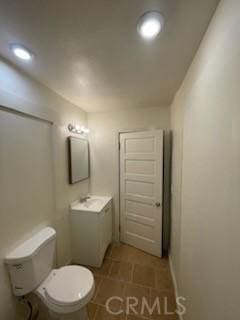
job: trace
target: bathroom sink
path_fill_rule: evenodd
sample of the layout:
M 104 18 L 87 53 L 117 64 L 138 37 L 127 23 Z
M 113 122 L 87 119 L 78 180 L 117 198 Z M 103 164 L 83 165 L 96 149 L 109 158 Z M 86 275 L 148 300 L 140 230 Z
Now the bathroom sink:
M 91 199 L 87 199 L 84 203 L 83 201 L 83 207 L 85 207 L 91 209 L 91 207 L 93 207 L 97 205 L 97 206 L 100 205 L 101 205 L 102 201 L 102 199 L 101 199 L 89 198 Z
M 83 211 L 94 212 L 101 212 L 101 211 L 111 199 L 111 197 L 105 196 L 91 196 L 83 202 L 77 201 L 73 202 L 71 206 L 71 210 L 76 211 L 80 211 L 85 212 Z

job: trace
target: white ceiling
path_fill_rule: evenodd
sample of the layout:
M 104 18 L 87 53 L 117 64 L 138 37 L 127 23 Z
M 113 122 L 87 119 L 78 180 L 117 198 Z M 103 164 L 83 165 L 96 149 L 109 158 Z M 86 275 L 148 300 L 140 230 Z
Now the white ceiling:
M 33 77 L 88 112 L 142 107 L 165 106 L 170 104 L 186 73 L 219 0 L 44 0 L 0 0 L 0 54 L 20 67 Z M 163 31 L 158 38 L 151 42 L 147 42 L 140 38 L 136 30 L 136 23 L 139 16 L 150 10 L 160 10 L 165 17 L 166 22 Z M 33 62 L 29 64 L 16 60 L 8 46 L 11 42 L 22 43 L 33 51 L 36 56 Z

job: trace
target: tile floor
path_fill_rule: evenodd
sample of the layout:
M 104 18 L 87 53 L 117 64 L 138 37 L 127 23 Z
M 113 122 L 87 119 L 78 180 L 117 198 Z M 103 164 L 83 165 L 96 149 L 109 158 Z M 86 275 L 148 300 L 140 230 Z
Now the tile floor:
M 177 314 L 164 314 L 164 310 L 173 313 L 176 309 L 173 285 L 170 272 L 168 260 L 158 258 L 130 246 L 123 244 L 118 245 L 111 245 L 108 250 L 105 257 L 104 262 L 101 268 L 95 268 L 89 267 L 94 274 L 96 287 L 94 296 L 88 306 L 88 311 L 90 320 L 139 320 L 143 319 L 158 320 L 178 320 Z M 141 310 L 141 304 L 143 297 L 149 306 L 153 306 L 156 298 L 158 298 L 160 309 L 155 308 L 155 312 L 150 314 L 147 309 Z M 116 312 L 123 310 L 122 314 L 118 315 L 112 315 L 107 312 L 105 304 L 108 298 L 114 296 L 120 297 L 109 304 L 111 309 Z M 134 308 L 127 311 L 127 300 L 134 304 L 136 297 L 140 302 Z

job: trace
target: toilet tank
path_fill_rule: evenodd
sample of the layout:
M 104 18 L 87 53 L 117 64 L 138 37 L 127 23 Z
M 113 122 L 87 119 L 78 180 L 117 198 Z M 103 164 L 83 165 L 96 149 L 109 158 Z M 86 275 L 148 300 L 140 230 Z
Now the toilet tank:
M 18 296 L 24 295 L 32 291 L 37 288 L 40 284 L 48 275 L 53 268 L 55 263 L 56 245 L 56 231 L 50 227 L 46 227 L 16 248 L 5 258 L 5 263 L 7 264 L 9 271 L 14 294 Z

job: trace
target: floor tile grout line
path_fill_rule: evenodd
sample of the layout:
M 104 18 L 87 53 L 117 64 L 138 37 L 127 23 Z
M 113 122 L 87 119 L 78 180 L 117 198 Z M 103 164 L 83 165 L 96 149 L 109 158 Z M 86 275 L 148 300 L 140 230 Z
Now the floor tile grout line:
M 96 318 L 99 306 L 97 304 L 97 307 L 94 315 L 92 320 L 96 320 L 94 319 L 98 320 Z M 91 320 L 90 318 L 89 320 Z
M 169 266 L 164 266 L 158 267 L 147 264 L 143 264 L 139 262 L 132 261 L 131 259 L 127 259 L 127 260 L 120 258 L 116 258 L 109 256 L 107 257 L 106 258 L 106 259 L 111 260 L 118 262 L 127 262 L 138 265 L 148 267 L 156 271 L 162 272 L 161 271 L 167 272 L 165 271 L 167 271 Z
M 138 283 L 132 282 L 131 281 L 119 280 L 115 278 L 111 278 L 110 276 L 106 275 L 95 274 L 96 276 L 106 279 L 111 280 L 117 282 L 126 283 L 124 284 L 129 284 L 139 287 L 149 289 L 155 289 L 157 288 L 153 288 L 149 286 L 145 286 Z M 168 291 L 166 290 L 161 290 L 164 291 Z
M 113 267 L 113 263 L 114 263 L 111 259 L 111 264 L 108 272 L 108 276 L 111 277 L 111 271 Z
M 109 275 L 105 275 L 97 273 L 95 273 L 95 277 L 96 276 L 100 278 L 101 278 L 101 282 L 103 279 L 107 279 L 112 281 L 119 282 L 127 284 L 131 284 L 135 286 L 143 288 L 157 290 L 155 291 L 162 292 L 172 292 L 172 289 L 158 289 L 157 287 L 153 287 L 140 284 L 132 281 L 120 280 L 117 279 L 112 277 Z
M 94 301 L 95 300 L 100 289 L 100 287 L 102 283 L 103 279 L 100 277 L 99 276 L 100 279 L 98 287 L 95 292 L 94 297 L 92 301 Z
M 109 246 L 109 258 L 111 255 L 113 246 L 112 245 L 111 243 Z
M 133 278 L 135 265 L 136 264 L 132 263 L 132 267 L 131 276 L 131 281 L 133 284 Z
M 157 289 L 157 277 L 155 269 L 154 271 L 154 279 L 155 289 Z

